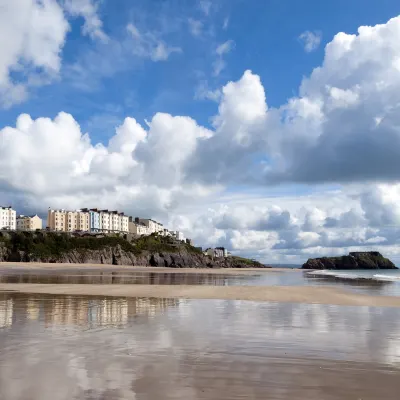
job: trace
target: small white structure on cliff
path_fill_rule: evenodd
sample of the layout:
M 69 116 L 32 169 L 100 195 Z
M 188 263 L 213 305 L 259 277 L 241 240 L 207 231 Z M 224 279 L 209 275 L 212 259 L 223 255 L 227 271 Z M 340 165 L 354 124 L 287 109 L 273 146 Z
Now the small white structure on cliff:
M 222 247 L 218 247 L 216 248 L 209 248 L 205 250 L 205 255 L 215 258 L 228 257 L 229 254 L 226 248 Z

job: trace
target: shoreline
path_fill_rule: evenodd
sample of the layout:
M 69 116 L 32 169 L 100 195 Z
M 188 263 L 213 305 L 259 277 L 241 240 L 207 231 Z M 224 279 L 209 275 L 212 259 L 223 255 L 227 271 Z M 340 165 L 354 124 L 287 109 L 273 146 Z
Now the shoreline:
M 224 286 L 166 285 L 120 285 L 76 284 L 7 284 L 0 284 L 0 292 L 39 294 L 68 295 L 114 297 L 136 297 L 159 298 L 243 300 L 252 301 L 298 303 L 355 306 L 390 307 L 400 307 L 400 297 L 384 296 L 373 296 L 354 293 L 332 287 L 298 286 Z
M 100 270 L 107 271 L 118 271 L 142 272 L 165 273 L 200 273 L 217 274 L 254 275 L 255 273 L 276 272 L 287 272 L 300 271 L 300 269 L 280 268 L 177 268 L 155 267 L 141 266 L 123 265 L 101 264 L 91 264 L 53 263 L 7 262 L 0 262 L 0 272 L 3 270 L 30 270 L 53 271 L 77 271 L 75 270 L 86 271 Z

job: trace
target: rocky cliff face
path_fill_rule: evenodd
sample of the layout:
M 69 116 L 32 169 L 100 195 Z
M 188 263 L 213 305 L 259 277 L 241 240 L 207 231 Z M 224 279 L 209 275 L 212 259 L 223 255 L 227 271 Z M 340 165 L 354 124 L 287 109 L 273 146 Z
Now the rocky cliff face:
M 351 252 L 348 256 L 334 257 L 328 257 L 309 259 L 302 267 L 302 269 L 312 269 L 317 270 L 324 269 L 333 270 L 337 269 L 340 270 L 363 269 L 397 269 L 397 267 L 388 259 L 384 257 L 378 252 Z
M 63 237 L 69 244 L 69 249 L 60 251 L 61 245 L 57 245 L 58 236 L 54 242 L 54 237 L 32 234 L 25 237 L 11 234 L 7 234 L 0 243 L 0 262 L 26 262 L 98 264 L 144 266 L 183 268 L 236 268 L 265 267 L 260 264 L 249 260 L 232 257 L 211 259 L 188 245 L 183 245 L 166 246 L 170 251 L 160 251 L 138 250 L 134 242 L 128 243 L 122 239 L 117 240 L 122 244 L 106 245 L 100 245 L 97 238 L 89 238 L 89 246 L 102 248 L 80 248 L 80 239 L 72 239 L 76 247 L 71 249 L 71 244 L 68 237 Z M 157 241 L 157 245 L 166 244 Z M 152 246 L 156 239 L 152 239 Z M 42 249 L 45 243 L 45 251 Z
M 54 263 L 69 263 L 123 265 L 164 267 L 177 268 L 239 268 L 264 267 L 260 264 L 254 263 L 255 264 L 244 263 L 233 257 L 213 259 L 200 254 L 193 254 L 183 250 L 173 253 L 159 253 L 143 252 L 143 254 L 138 255 L 122 250 L 120 246 L 106 248 L 101 250 L 71 251 L 59 257 L 38 257 L 27 254 L 22 251 L 11 253 L 0 249 L 0 262 L 31 262 Z

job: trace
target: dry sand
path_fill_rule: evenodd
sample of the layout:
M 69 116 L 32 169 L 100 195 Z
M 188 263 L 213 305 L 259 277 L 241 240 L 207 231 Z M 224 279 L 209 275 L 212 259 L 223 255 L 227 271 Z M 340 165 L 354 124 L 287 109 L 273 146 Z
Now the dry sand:
M 73 271 L 80 270 L 121 270 L 135 272 L 178 273 L 196 273 L 219 274 L 248 275 L 253 275 L 256 273 L 281 272 L 290 272 L 299 271 L 298 269 L 280 268 L 217 268 L 213 269 L 201 268 L 173 268 L 157 267 L 135 266 L 112 265 L 106 264 L 82 264 L 60 263 L 26 263 L 0 262 L 0 269 L 15 270 L 42 270 L 46 271 L 53 270 L 55 271 L 60 270 L 64 271 L 69 270 Z
M 354 306 L 375 306 L 400 307 L 400 297 L 382 296 L 372 296 L 353 293 L 332 287 L 294 286 L 205 286 L 183 285 L 94 285 L 70 284 L 0 284 L 0 291 L 13 291 L 25 293 L 64 295 L 79 295 L 125 297 L 181 298 L 202 299 L 223 299 L 278 302 L 330 304 Z

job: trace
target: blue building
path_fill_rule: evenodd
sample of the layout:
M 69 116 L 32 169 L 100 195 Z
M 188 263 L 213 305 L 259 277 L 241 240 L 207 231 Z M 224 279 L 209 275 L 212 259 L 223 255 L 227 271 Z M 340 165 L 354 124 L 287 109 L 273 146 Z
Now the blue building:
M 90 215 L 90 231 L 93 232 L 99 232 L 101 231 L 100 216 L 99 212 L 96 210 L 91 210 L 89 211 Z
M 99 211 L 96 209 L 82 209 L 83 212 L 89 212 L 89 217 L 90 215 L 89 222 L 89 229 L 91 233 L 94 233 L 101 232 L 100 215 Z

